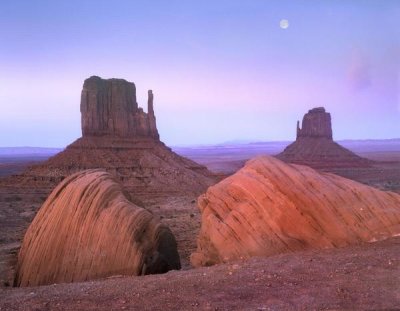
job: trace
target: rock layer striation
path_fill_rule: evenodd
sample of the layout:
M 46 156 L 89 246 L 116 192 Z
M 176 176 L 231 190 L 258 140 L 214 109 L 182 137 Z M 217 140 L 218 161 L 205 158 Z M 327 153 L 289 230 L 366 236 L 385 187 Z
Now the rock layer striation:
M 339 247 L 364 242 L 380 240 L 400 234 L 400 194 L 382 191 L 329 173 L 320 173 L 309 167 L 284 163 L 276 158 L 264 156 L 248 161 L 244 167 L 236 173 L 208 189 L 206 193 L 199 198 L 198 203 L 202 216 L 201 230 L 198 239 L 198 247 L 196 252 L 192 254 L 191 261 L 195 266 L 208 265 L 261 255 L 265 256 L 307 249 L 318 249 Z
M 138 275 L 167 272 L 168 270 L 181 268 L 175 239 L 169 228 L 162 224 L 149 212 L 130 202 L 119 184 L 107 173 L 101 170 L 86 170 L 70 176 L 57 186 L 42 206 L 25 234 L 19 254 L 15 282 L 15 286 L 32 286 L 65 282 L 75 282 L 105 277 L 115 275 Z

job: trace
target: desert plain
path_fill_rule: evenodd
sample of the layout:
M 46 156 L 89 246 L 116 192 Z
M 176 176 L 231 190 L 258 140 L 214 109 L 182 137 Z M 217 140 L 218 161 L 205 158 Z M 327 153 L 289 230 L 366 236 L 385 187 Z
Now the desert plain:
M 163 193 L 157 196 L 140 196 L 141 204 L 171 228 L 176 238 L 182 265 L 182 271 L 171 271 L 165 274 L 135 277 L 117 276 L 99 280 L 77 283 L 48 285 L 37 287 L 13 288 L 14 268 L 24 232 L 51 190 L 47 188 L 20 187 L 6 184 L 14 177 L 7 175 L 11 168 L 14 174 L 21 173 L 27 166 L 53 156 L 58 150 L 45 151 L 38 155 L 28 155 L 32 150 L 13 151 L 18 154 L 2 155 L 2 185 L 0 189 L 0 220 L 1 236 L 0 257 L 1 285 L 0 306 L 2 310 L 155 310 L 276 310 L 299 309 L 397 309 L 400 302 L 400 237 L 394 237 L 383 241 L 320 251 L 306 251 L 256 258 L 194 269 L 190 263 L 189 256 L 196 248 L 196 240 L 200 227 L 201 217 L 197 205 L 197 195 L 192 193 L 185 194 Z M 363 157 L 376 161 L 372 167 L 364 168 L 335 169 L 335 173 L 386 191 L 400 192 L 400 140 L 372 141 L 345 141 L 340 143 Z M 256 142 L 252 143 L 229 143 L 213 146 L 174 147 L 173 151 L 208 167 L 216 175 L 216 180 L 220 180 L 234 173 L 249 159 L 259 155 L 275 155 L 282 151 L 289 142 Z

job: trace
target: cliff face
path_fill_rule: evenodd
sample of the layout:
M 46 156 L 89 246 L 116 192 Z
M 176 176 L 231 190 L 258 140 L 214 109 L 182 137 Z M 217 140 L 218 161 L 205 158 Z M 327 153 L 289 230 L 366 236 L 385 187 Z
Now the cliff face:
M 135 84 L 122 79 L 110 79 L 106 80 L 96 76 L 92 76 L 84 81 L 83 89 L 81 95 L 81 101 L 80 108 L 81 112 L 82 136 L 101 136 L 108 135 L 122 137 L 149 137 L 158 140 L 159 136 L 156 126 L 156 122 L 153 105 L 153 93 L 149 90 L 148 109 L 148 113 L 143 112 L 143 109 L 139 107 L 136 101 L 136 89 Z
M 304 137 L 323 138 L 327 139 L 332 140 L 332 134 L 331 117 L 329 113 L 327 113 L 323 107 L 319 107 L 309 110 L 304 116 L 302 122 L 302 129 L 299 128 L 299 121 L 297 124 L 297 135 L 296 140 L 300 139 Z
M 16 274 L 15 285 L 20 286 L 32 286 L 65 282 L 74 282 L 106 277 L 113 275 L 138 275 L 167 272 L 168 270 L 180 268 L 180 262 L 175 239 L 169 228 L 159 222 L 152 214 L 130 202 L 127 198 L 119 184 L 114 181 L 110 174 L 100 170 L 86 170 L 68 177 L 55 188 L 41 208 L 26 232 L 19 254 Z
M 332 134 L 331 115 L 322 107 L 310 109 L 304 116 L 302 122 L 302 129 L 297 121 L 297 130 L 296 141 L 285 148 L 283 152 L 277 155 L 278 158 L 286 162 L 308 165 L 314 168 L 325 169 L 355 167 L 368 167 L 373 162 L 357 155 L 333 141 Z
M 272 157 L 263 156 L 248 161 L 243 169 L 210 188 L 198 200 L 202 218 L 197 250 L 190 258 L 195 266 L 208 265 L 256 256 L 265 256 L 308 249 L 321 249 L 338 247 L 383 239 L 400 233 L 400 195 L 383 191 L 328 173 L 320 173 L 306 166 L 290 165 Z

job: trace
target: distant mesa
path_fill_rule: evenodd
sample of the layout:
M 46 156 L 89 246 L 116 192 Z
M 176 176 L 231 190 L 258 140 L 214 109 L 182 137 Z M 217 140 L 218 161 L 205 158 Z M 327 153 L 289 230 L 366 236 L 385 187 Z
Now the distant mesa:
M 331 119 L 331 115 L 322 107 L 310 109 L 304 116 L 301 129 L 298 120 L 297 124 L 297 130 L 296 141 L 285 148 L 283 152 L 277 155 L 278 158 L 286 162 L 308 165 L 314 168 L 329 168 L 360 167 L 369 167 L 373 161 L 361 157 L 333 141 Z
M 167 272 L 172 269 L 180 269 L 180 262 L 175 239 L 169 228 L 159 222 L 151 213 L 129 201 L 121 186 L 113 179 L 111 175 L 101 170 L 88 170 L 71 175 L 58 185 L 50 195 L 39 211 L 25 234 L 19 254 L 15 282 L 15 286 L 33 286 L 65 282 L 76 282 L 117 275 L 141 275 Z
M 128 191 L 134 192 L 136 196 L 158 194 L 165 192 L 172 193 L 182 192 L 199 194 L 205 191 L 209 185 L 214 184 L 214 177 L 205 167 L 178 155 L 160 141 L 153 104 L 154 96 L 151 89 L 148 93 L 147 114 L 140 108 L 136 100 L 136 88 L 134 83 L 121 79 L 103 79 L 96 76 L 92 76 L 84 81 L 80 103 L 81 117 L 82 137 L 71 144 L 63 151 L 41 164 L 32 167 L 17 179 L 18 185 L 30 187 L 34 184 L 40 187 L 53 187 L 65 177 L 81 170 L 88 169 L 102 168 L 116 176 Z
M 202 220 L 197 245 L 197 251 L 191 255 L 192 264 L 196 266 L 204 266 L 256 256 L 264 256 L 309 249 L 318 249 L 333 248 L 379 240 L 400 234 L 400 194 L 382 191 L 330 173 L 320 173 L 309 167 L 285 163 L 273 157 L 263 156 L 247 162 L 245 166 L 233 175 L 212 186 L 198 199 Z

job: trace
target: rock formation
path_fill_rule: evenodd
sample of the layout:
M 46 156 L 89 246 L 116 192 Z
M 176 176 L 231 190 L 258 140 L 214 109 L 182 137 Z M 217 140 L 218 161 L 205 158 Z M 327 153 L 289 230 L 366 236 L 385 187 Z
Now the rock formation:
M 180 263 L 175 238 L 169 229 L 154 218 L 152 214 L 130 202 L 127 198 L 119 184 L 115 182 L 111 175 L 101 170 L 88 170 L 71 175 L 56 187 L 41 208 L 26 232 L 19 255 L 15 285 L 20 286 L 32 286 L 65 282 L 75 282 L 105 277 L 113 275 L 138 275 L 167 272 L 172 269 L 180 269 Z
M 382 191 L 329 173 L 320 173 L 309 167 L 285 163 L 273 157 L 264 156 L 248 161 L 243 169 L 210 188 L 198 200 L 202 218 L 197 250 L 190 259 L 195 266 L 208 265 L 259 255 L 265 256 L 307 249 L 320 249 L 337 247 L 384 239 L 400 233 L 400 194 Z
M 82 137 L 71 144 L 63 151 L 42 164 L 32 167 L 16 180 L 19 185 L 29 187 L 34 183 L 40 187 L 53 187 L 64 178 L 69 175 L 84 169 L 103 168 L 117 177 L 129 191 L 134 192 L 135 196 L 146 195 L 163 192 L 190 192 L 200 194 L 210 185 L 214 183 L 214 178 L 205 167 L 174 153 L 159 140 L 153 104 L 153 91 L 148 91 L 148 113 L 143 112 L 136 102 L 136 89 L 133 83 L 120 79 L 111 79 L 107 80 L 94 76 L 85 80 L 81 96 L 81 107 Z
M 112 175 L 124 188 L 134 203 L 147 209 L 169 226 L 177 239 L 183 265 L 188 265 L 187 255 L 192 252 L 182 248 L 189 244 L 192 249 L 196 244 L 187 231 L 198 223 L 189 216 L 194 206 L 190 203 L 194 197 L 205 191 L 210 185 L 215 183 L 215 176 L 203 166 L 176 154 L 159 139 L 153 103 L 153 92 L 149 90 L 147 114 L 137 104 L 134 84 L 120 79 L 104 80 L 98 77 L 91 77 L 84 82 L 82 93 L 81 109 L 82 113 L 82 136 L 58 154 L 38 165 L 31 166 L 21 174 L 0 179 L 0 218 L 8 219 L 6 227 L 0 223 L 0 286 L 12 284 L 14 279 L 16 256 L 23 235 L 43 201 L 59 183 L 72 174 L 88 169 L 103 169 Z M 19 194 L 14 196 L 18 202 L 6 202 L 3 195 L 8 193 Z M 183 223 L 188 217 L 189 221 Z
M 323 107 L 317 107 L 319 108 L 314 108 L 308 111 L 308 113 L 304 115 L 302 123 L 302 128 L 300 129 L 298 120 L 297 125 L 297 134 L 296 139 L 306 138 L 308 137 L 323 138 L 327 139 L 332 140 L 332 135 L 331 118 L 330 113 L 327 113 Z
M 320 107 L 309 110 L 304 116 L 302 122 L 302 129 L 297 121 L 297 130 L 296 141 L 286 147 L 284 151 L 276 156 L 286 162 L 308 165 L 314 168 L 334 168 L 357 167 L 368 167 L 373 162 L 357 155 L 333 141 L 332 135 L 331 116 L 327 113 L 323 107 Z
M 92 76 L 84 81 L 83 89 L 81 95 L 81 106 L 82 136 L 100 136 L 109 135 L 123 137 L 149 137 L 159 140 L 159 135 L 156 126 L 156 121 L 153 106 L 153 93 L 149 89 L 148 100 L 148 114 L 144 113 L 142 108 L 139 108 L 136 99 L 136 88 L 134 83 L 121 79 L 111 79 L 105 80 L 96 76 Z

